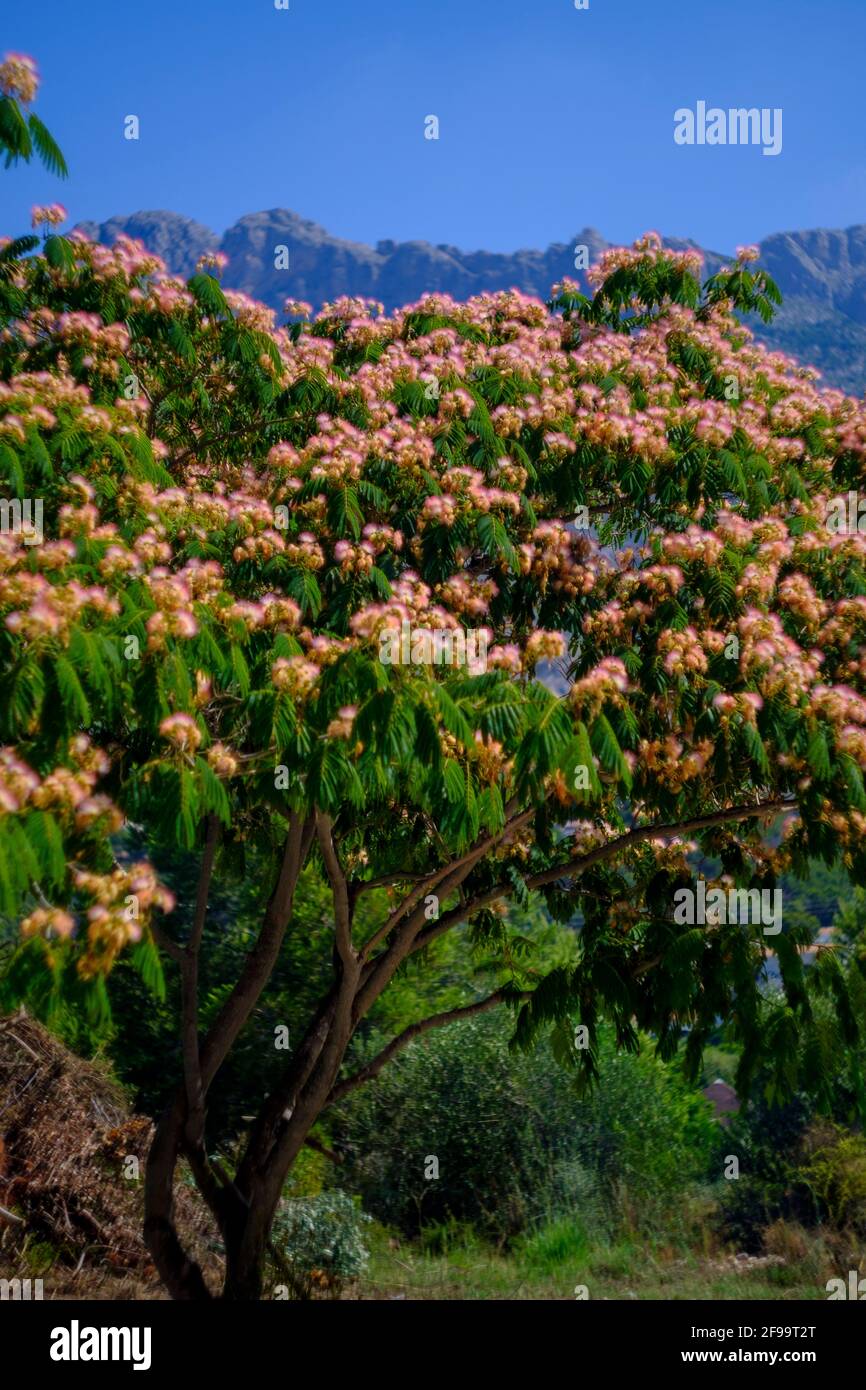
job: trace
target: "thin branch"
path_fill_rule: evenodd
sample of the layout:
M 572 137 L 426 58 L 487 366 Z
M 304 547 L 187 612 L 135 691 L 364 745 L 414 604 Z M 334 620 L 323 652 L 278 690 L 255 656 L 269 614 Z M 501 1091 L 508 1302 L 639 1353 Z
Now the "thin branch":
M 405 915 L 439 885 L 443 879 L 466 865 L 471 866 L 508 833 L 521 827 L 535 814 L 535 808 L 528 808 L 504 824 L 501 830 L 490 835 L 483 841 L 478 842 L 460 858 L 449 862 L 426 877 L 407 895 L 365 945 L 361 954 L 362 961 L 368 961 L 373 950 L 395 928 Z M 513 804 L 506 810 L 512 809 Z
M 219 821 L 215 815 L 210 815 L 207 820 L 206 839 L 201 863 L 191 935 L 187 947 L 188 954 L 193 957 L 198 956 L 206 920 L 209 895 L 220 829 Z
M 316 828 L 319 844 L 332 890 L 335 913 L 335 943 L 338 956 L 344 967 L 351 967 L 357 962 L 357 956 L 352 946 L 351 933 L 351 913 L 347 881 L 334 844 L 331 817 L 317 810 L 316 815 Z
M 182 1036 L 184 1071 L 187 1102 L 186 1137 L 193 1144 L 200 1138 L 204 1125 L 204 1094 L 201 1071 L 198 1029 L 198 958 L 207 915 L 207 909 L 220 828 L 216 815 L 210 815 L 207 820 L 206 838 L 200 868 L 191 934 L 183 956 L 181 974 L 182 1000 Z
M 596 864 L 616 857 L 630 845 L 659 836 L 671 836 L 709 827 L 718 824 L 778 813 L 796 806 L 796 800 L 779 798 L 770 802 L 723 808 L 678 824 L 650 825 L 636 827 L 596 848 L 525 879 L 526 890 L 531 890 L 548 883 L 579 874 Z M 513 893 L 515 887 L 509 882 L 485 891 L 441 918 L 432 926 L 420 934 L 413 945 L 412 952 L 425 948 L 431 941 L 464 921 L 480 909 Z
M 207 1035 L 201 1049 L 203 1085 L 206 1091 L 256 1004 L 271 975 L 291 917 L 294 892 L 311 844 L 314 832 L 314 822 L 292 812 L 277 881 L 266 908 L 260 934 L 247 956 L 242 972 Z
M 418 882 L 426 876 L 421 873 L 413 873 L 396 870 L 371 880 L 357 880 L 350 885 L 351 892 L 357 897 L 366 892 L 379 888 L 389 886 L 398 882 Z
M 620 850 L 628 845 L 659 836 L 677 835 L 729 822 L 777 814 L 798 804 L 793 799 L 778 798 L 771 802 L 722 808 L 679 824 L 657 825 L 647 825 L 633 828 L 611 841 L 577 858 L 572 864 L 581 872 L 597 863 L 616 856 Z M 568 875 L 572 867 L 568 863 L 558 869 L 552 868 L 532 876 L 526 880 L 526 887 L 531 889 Z
M 365 961 L 362 985 L 354 1002 L 354 1015 L 356 1019 L 363 1017 L 393 977 L 398 968 L 414 949 L 416 940 L 423 931 L 428 915 L 423 902 L 417 906 L 399 924 L 393 938 L 385 950 L 371 961 Z M 453 892 L 458 891 L 476 865 L 492 847 L 535 815 L 537 810 L 532 806 L 509 819 L 517 800 L 513 798 L 505 807 L 506 821 L 500 830 L 477 841 L 470 851 L 446 866 L 444 874 L 438 872 L 435 886 L 440 899 L 445 902 Z M 409 897 L 418 896 L 418 889 Z
M 151 935 L 159 948 L 172 959 L 180 963 L 184 962 L 185 952 L 183 947 L 168 936 L 161 927 L 151 920 L 149 927 Z
M 430 1016 L 411 1025 L 398 1035 L 379 1053 L 357 1072 L 335 1085 L 328 1096 L 327 1104 L 331 1105 L 362 1084 L 376 1076 L 393 1056 L 418 1037 L 433 1029 L 483 1013 L 503 1002 L 524 1000 L 531 996 L 532 991 L 514 992 L 503 988 L 486 997 L 471 1004 Z
M 305 1140 L 305 1145 L 328 1159 L 336 1165 L 340 1165 L 343 1161 L 342 1157 L 315 1137 L 308 1135 Z

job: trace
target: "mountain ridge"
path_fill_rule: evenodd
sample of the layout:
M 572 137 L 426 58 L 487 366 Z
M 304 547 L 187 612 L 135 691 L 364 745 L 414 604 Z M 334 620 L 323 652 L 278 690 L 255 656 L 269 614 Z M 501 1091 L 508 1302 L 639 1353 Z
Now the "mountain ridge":
M 466 251 L 450 244 L 382 239 L 372 245 L 334 236 L 319 224 L 283 207 L 243 215 L 220 236 L 198 221 L 168 210 L 142 211 L 97 222 L 79 222 L 77 230 L 106 245 L 122 233 L 135 237 L 165 261 L 171 271 L 188 277 L 204 251 L 221 251 L 229 258 L 222 282 L 280 311 L 287 297 L 307 301 L 315 308 L 343 294 L 373 297 L 391 310 L 432 290 L 463 299 L 483 291 L 516 288 L 545 300 L 553 284 L 565 276 L 584 281 L 574 264 L 576 246 L 586 245 L 591 264 L 611 245 L 596 228 L 586 227 L 567 241 L 551 243 L 545 250 L 522 248 L 512 252 Z M 785 300 L 772 325 L 753 324 L 756 336 L 766 344 L 820 370 L 826 383 L 858 396 L 866 387 L 866 224 L 841 229 L 820 228 L 774 233 L 760 241 L 760 262 L 777 281 Z M 732 257 L 678 238 L 662 238 L 673 249 L 696 247 L 704 254 L 707 275 Z M 288 248 L 288 268 L 278 269 L 275 262 L 279 246 Z

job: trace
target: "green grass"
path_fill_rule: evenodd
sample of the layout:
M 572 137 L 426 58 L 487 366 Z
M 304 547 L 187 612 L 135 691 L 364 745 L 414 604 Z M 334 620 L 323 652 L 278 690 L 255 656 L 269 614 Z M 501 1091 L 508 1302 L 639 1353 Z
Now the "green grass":
M 709 1253 L 631 1237 L 608 1241 L 589 1235 L 578 1222 L 562 1218 L 552 1221 L 505 1253 L 456 1230 L 452 1244 L 440 1237 L 432 1250 L 414 1242 L 398 1242 L 381 1227 L 372 1227 L 370 1264 L 364 1277 L 344 1295 L 362 1299 L 483 1300 L 575 1300 L 575 1287 L 585 1285 L 590 1299 L 623 1300 L 821 1300 L 826 1299 L 825 1274 L 817 1262 L 753 1263 L 724 1251 Z
M 578 1222 L 567 1218 L 559 1218 L 548 1223 L 523 1241 L 518 1249 L 517 1258 L 521 1267 L 548 1276 L 556 1276 L 563 1268 L 582 1263 L 588 1257 L 591 1246 L 590 1237 Z

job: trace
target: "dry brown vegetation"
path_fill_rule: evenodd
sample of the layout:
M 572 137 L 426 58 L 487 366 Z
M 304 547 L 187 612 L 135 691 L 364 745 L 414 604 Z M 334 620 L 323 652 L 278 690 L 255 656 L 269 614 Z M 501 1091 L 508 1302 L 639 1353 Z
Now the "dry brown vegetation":
M 45 1274 L 46 1295 L 79 1297 L 154 1298 L 165 1297 L 142 1238 L 142 1178 L 144 1162 L 153 1129 L 151 1119 L 133 1114 L 121 1088 L 96 1064 L 79 1059 L 41 1025 L 23 1012 L 0 1022 L 0 1275 Z M 219 1260 L 214 1250 L 207 1216 L 193 1191 L 181 1182 L 178 1189 L 178 1220 L 198 1259 L 219 1278 Z

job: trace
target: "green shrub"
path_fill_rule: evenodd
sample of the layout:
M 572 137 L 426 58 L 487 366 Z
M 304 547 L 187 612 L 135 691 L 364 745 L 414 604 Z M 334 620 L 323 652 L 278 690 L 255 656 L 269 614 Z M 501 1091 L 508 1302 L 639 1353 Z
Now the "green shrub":
M 717 1227 L 723 1238 L 749 1253 L 757 1253 L 763 1248 L 765 1228 L 780 1220 L 809 1224 L 812 1204 L 804 1203 L 804 1193 L 796 1187 L 795 1174 L 804 1134 L 813 1113 L 813 1104 L 807 1096 L 800 1095 L 784 1105 L 772 1105 L 759 1093 L 756 1099 L 743 1108 L 724 1132 L 718 1155 L 720 1176 L 725 1155 L 736 1155 L 739 1165 L 739 1178 L 722 1183 Z
M 272 1244 L 278 1256 L 278 1267 L 289 1279 L 291 1291 L 297 1297 L 309 1297 L 314 1288 L 327 1288 L 336 1293 L 346 1280 L 357 1278 L 366 1267 L 370 1255 L 363 1241 L 363 1224 L 371 1219 L 358 1209 L 352 1197 L 341 1191 L 334 1190 L 311 1197 L 293 1198 L 282 1202 L 272 1229 Z
M 813 1127 L 806 1136 L 804 1161 L 798 1172 L 798 1180 L 809 1189 L 815 1201 L 819 1216 L 824 1218 L 836 1229 L 866 1233 L 866 1137 L 859 1133 L 846 1132 L 836 1125 L 822 1124 Z
M 720 1199 L 718 1226 L 723 1236 L 753 1254 L 765 1247 L 767 1228 L 778 1222 L 793 1223 L 807 1229 L 825 1225 L 830 1232 L 866 1232 L 866 1137 L 815 1115 L 812 1101 L 803 1095 L 783 1106 L 770 1106 L 761 1100 L 749 1106 L 737 1117 L 726 1134 L 724 1149 L 739 1158 L 740 1177 L 725 1184 Z
M 407 1049 L 376 1081 L 356 1093 L 333 1117 L 334 1140 L 346 1159 L 340 1180 L 361 1193 L 365 1206 L 379 1219 L 412 1235 L 427 1225 L 470 1221 L 491 1239 L 506 1240 L 560 1215 L 578 1215 L 582 1224 L 602 1232 L 623 1223 L 642 1226 L 677 1208 L 684 1187 L 707 1174 L 715 1131 L 704 1097 L 684 1086 L 677 1073 L 648 1054 L 613 1056 L 611 1046 L 604 1049 L 599 1087 L 589 1096 L 579 1096 L 573 1074 L 557 1064 L 546 1046 L 528 1055 L 509 1049 L 508 1021 L 485 1016 L 428 1036 Z

